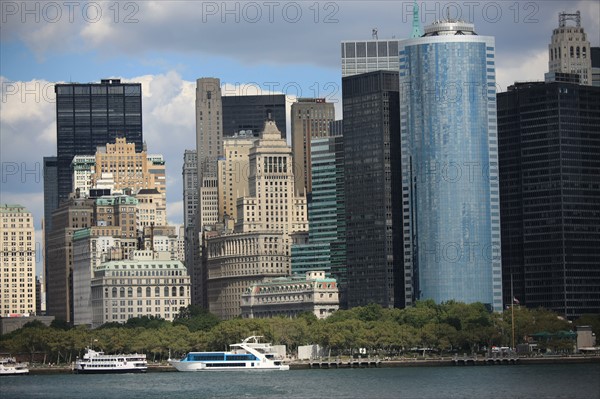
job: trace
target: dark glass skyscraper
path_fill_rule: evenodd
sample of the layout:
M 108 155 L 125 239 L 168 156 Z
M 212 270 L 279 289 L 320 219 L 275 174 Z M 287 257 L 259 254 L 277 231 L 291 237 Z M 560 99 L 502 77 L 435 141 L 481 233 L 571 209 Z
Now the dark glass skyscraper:
M 143 144 L 142 133 L 142 112 L 141 83 L 123 83 L 118 79 L 105 79 L 98 83 L 75 83 L 59 84 L 55 85 L 56 101 L 57 143 L 57 164 L 58 198 L 59 202 L 67 199 L 72 189 L 71 161 L 75 155 L 96 154 L 96 146 L 104 146 L 108 143 L 114 143 L 117 137 L 123 137 L 136 144 L 136 151 L 142 151 Z M 47 214 L 45 219 L 49 219 L 51 215 Z
M 254 136 L 258 137 L 260 132 L 264 129 L 265 122 L 269 114 L 281 132 L 283 138 L 287 138 L 286 129 L 285 95 L 281 94 L 269 94 L 265 95 L 222 96 L 223 134 L 224 137 L 230 137 L 242 130 L 251 130 Z
M 404 282 L 403 278 L 401 172 L 399 92 L 399 73 L 392 71 L 376 71 L 368 73 L 344 77 L 342 81 L 345 171 L 347 274 L 347 293 L 348 307 L 361 306 L 374 302 L 386 307 L 404 307 Z
M 499 157 L 503 279 L 505 283 L 503 291 L 504 303 L 511 303 L 511 277 L 514 285 L 514 295 L 523 306 L 548 308 L 572 319 L 586 313 L 600 313 L 600 128 L 600 88 L 562 82 L 516 84 L 497 96 L 498 120 Z

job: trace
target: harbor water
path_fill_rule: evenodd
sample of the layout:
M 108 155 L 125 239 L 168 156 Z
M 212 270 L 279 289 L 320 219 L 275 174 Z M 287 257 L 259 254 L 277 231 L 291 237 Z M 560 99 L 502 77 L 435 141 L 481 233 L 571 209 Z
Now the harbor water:
M 477 399 L 488 398 L 583 399 L 600 398 L 600 363 L 590 364 L 568 364 L 454 367 L 404 367 L 392 368 L 264 371 L 189 372 L 172 372 L 112 375 L 87 375 L 59 374 L 4 377 L 0 380 L 0 399 L 45 398 L 111 398 L 144 398 L 271 398 L 275 399 L 294 398 L 436 398 L 445 399 L 456 398 Z

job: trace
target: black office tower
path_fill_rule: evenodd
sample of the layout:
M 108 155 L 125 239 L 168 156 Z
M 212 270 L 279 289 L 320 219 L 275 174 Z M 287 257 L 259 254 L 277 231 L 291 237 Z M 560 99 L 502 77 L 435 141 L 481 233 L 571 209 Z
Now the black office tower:
M 347 293 L 348 307 L 363 306 L 373 302 L 386 307 L 404 307 L 404 284 L 402 240 L 402 200 L 399 101 L 399 72 L 389 71 L 377 71 L 342 78 L 344 154 L 345 160 L 346 235 L 347 257 Z
M 497 96 L 503 279 L 504 283 L 503 294 L 505 304 L 511 304 L 511 277 L 513 282 L 514 296 L 521 304 L 531 308 L 544 307 L 572 319 L 586 313 L 600 313 L 600 88 L 560 82 L 516 84 Z
M 287 138 L 286 117 L 285 105 L 286 99 L 284 94 L 268 94 L 266 95 L 248 95 L 222 96 L 223 133 L 223 137 L 231 137 L 242 130 L 247 131 L 251 131 L 257 138 L 264 128 L 265 122 L 269 116 L 276 124 L 281 133 L 283 138 Z
M 75 155 L 92 155 L 96 153 L 97 146 L 104 146 L 108 143 L 114 143 L 117 137 L 123 137 L 136 144 L 136 151 L 142 151 L 143 144 L 142 133 L 142 114 L 141 83 L 123 83 L 118 79 L 104 79 L 99 83 L 89 83 L 83 84 L 77 83 L 57 84 L 55 88 L 56 98 L 58 198 L 59 203 L 68 198 L 72 188 L 71 161 Z M 52 214 L 47 214 L 45 219 L 50 219 Z

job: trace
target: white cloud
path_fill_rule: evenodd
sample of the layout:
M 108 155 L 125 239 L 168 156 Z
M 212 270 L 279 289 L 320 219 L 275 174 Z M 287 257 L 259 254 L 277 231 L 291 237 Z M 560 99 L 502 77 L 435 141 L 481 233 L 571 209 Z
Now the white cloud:
M 497 86 L 500 91 L 506 91 L 507 87 L 517 82 L 534 81 L 544 81 L 544 74 L 548 69 L 548 53 L 544 49 L 543 51 L 531 52 L 528 54 L 522 54 L 503 59 L 497 59 L 496 80 Z

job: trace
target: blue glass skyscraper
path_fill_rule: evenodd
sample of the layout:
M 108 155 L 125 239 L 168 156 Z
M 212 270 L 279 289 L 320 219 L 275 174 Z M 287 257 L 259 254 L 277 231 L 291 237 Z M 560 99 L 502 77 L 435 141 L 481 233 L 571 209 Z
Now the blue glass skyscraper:
M 480 301 L 496 311 L 502 310 L 502 288 L 500 242 L 500 228 L 495 83 L 495 46 L 493 37 L 477 36 L 472 24 L 459 21 L 439 21 L 427 27 L 422 37 L 401 41 L 399 49 L 401 142 L 402 146 L 402 189 L 405 289 L 405 301 L 408 305 L 419 299 L 432 299 L 438 302 L 454 300 L 470 303 Z

